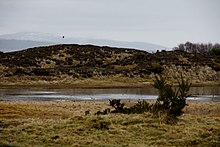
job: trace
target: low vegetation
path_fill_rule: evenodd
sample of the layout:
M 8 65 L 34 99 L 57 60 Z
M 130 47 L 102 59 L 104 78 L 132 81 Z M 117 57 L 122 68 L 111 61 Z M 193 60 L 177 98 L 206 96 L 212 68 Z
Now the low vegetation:
M 161 75 L 160 76 L 156 76 L 153 85 L 158 91 L 159 95 L 155 103 L 150 105 L 148 102 L 144 101 L 138 101 L 138 103 L 130 107 L 125 107 L 125 104 L 120 102 L 122 101 L 118 99 L 109 100 L 110 102 L 110 106 L 114 108 L 113 112 L 112 110 L 108 108 L 103 111 L 103 112 L 99 111 L 95 114 L 98 114 L 96 115 L 113 113 L 134 114 L 140 114 L 146 112 L 152 112 L 155 116 L 159 117 L 164 116 L 163 121 L 168 124 L 170 124 L 177 123 L 178 117 L 182 115 L 184 113 L 183 110 L 186 105 L 186 98 L 190 96 L 189 93 L 190 88 L 192 84 L 188 81 L 190 80 L 184 80 L 183 76 L 181 74 L 181 79 L 178 83 L 178 89 L 174 89 L 172 85 L 167 83 L 167 82 L 166 78 Z
M 109 100 L 109 102 L 110 106 L 114 108 L 114 110 L 112 110 L 109 108 L 108 108 L 103 111 L 99 111 L 94 114 L 99 115 L 105 115 L 111 113 L 115 113 L 132 114 L 142 114 L 142 113 L 151 111 L 152 109 L 153 104 L 149 104 L 149 103 L 143 100 L 144 101 L 139 101 L 135 104 L 130 107 L 125 107 L 125 104 L 120 102 L 122 101 L 119 99 L 112 99 L 114 100 Z
M 19 101 L 14 102 L 6 101 L 0 101 L 0 146 L 82 146 L 220 146 L 220 103 L 216 102 L 187 102 L 190 104 L 184 108 L 184 114 L 179 117 L 178 123 L 174 125 L 170 125 L 162 123 L 160 118 L 156 117 L 151 113 L 147 112 L 140 114 L 130 114 L 112 113 L 108 115 L 94 115 L 94 113 L 109 106 L 109 102 L 105 101 L 97 102 L 89 101 L 55 101 L 41 102 Z M 122 101 L 128 106 L 132 106 L 136 104 L 135 102 Z M 85 111 L 89 111 L 89 114 L 85 115 Z M 148 103 L 152 104 L 155 102 L 150 102 Z
M 183 114 L 183 111 L 182 111 L 187 104 L 186 103 L 186 98 L 190 96 L 189 93 L 190 88 L 192 84 L 188 80 L 184 80 L 183 76 L 181 74 L 181 79 L 182 80 L 178 81 L 178 88 L 177 90 L 173 88 L 171 84 L 168 84 L 166 78 L 162 76 L 156 76 L 154 81 L 153 85 L 159 92 L 159 96 L 156 102 L 153 106 L 153 113 L 157 115 L 159 115 L 159 113 L 163 113 L 166 117 L 167 115 L 166 122 L 169 123 L 170 123 L 171 118 L 177 119 L 177 117 Z

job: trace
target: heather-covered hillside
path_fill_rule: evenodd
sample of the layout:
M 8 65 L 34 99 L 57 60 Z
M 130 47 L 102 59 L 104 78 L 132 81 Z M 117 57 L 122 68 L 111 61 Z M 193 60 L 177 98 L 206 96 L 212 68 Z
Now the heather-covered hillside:
M 155 53 L 150 53 L 143 51 L 131 49 L 104 47 L 88 45 L 65 44 L 67 45 L 59 45 L 40 47 L 32 48 L 20 51 L 8 53 L 0 53 L 0 75 L 4 80 L 5 76 L 8 80 L 11 77 L 40 77 L 44 76 L 49 77 L 56 77 L 58 78 L 63 75 L 74 79 L 78 79 L 113 76 L 131 78 L 143 78 L 147 81 L 150 81 L 154 75 L 162 72 L 167 75 L 169 79 L 176 79 L 181 74 L 197 82 L 215 81 L 215 82 L 220 80 L 219 72 L 220 70 L 220 56 L 210 52 L 196 53 L 190 53 L 182 50 L 168 51 L 159 51 Z

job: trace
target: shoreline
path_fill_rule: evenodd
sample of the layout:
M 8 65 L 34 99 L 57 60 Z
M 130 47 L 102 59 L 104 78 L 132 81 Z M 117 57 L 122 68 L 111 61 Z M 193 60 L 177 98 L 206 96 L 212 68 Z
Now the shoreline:
M 5 77 L 1 77 L 0 84 L 0 88 L 8 87 L 11 88 L 27 87 L 46 88 L 55 88 L 59 89 L 66 88 L 66 89 L 71 88 L 76 88 L 74 89 L 81 88 L 92 88 L 96 89 L 101 88 L 134 88 L 140 88 L 151 87 L 155 78 L 155 75 L 150 75 L 147 77 L 126 77 L 119 74 L 120 75 L 110 76 L 112 75 L 106 76 L 96 76 L 89 78 L 74 78 L 71 76 L 64 74 L 65 75 L 53 76 L 29 76 L 25 75 L 15 76 Z M 194 79 L 191 77 L 186 76 L 185 78 L 189 80 L 192 84 L 193 87 L 216 86 L 220 86 L 220 80 Z M 167 77 L 167 82 L 175 87 L 176 86 L 178 85 L 178 80 L 180 80 L 181 79 Z
M 35 88 L 55 88 L 60 89 L 64 88 L 67 89 L 71 88 L 78 89 L 84 89 L 82 88 L 89 89 L 101 89 L 116 88 L 114 89 L 121 88 L 140 88 L 151 87 L 153 82 L 153 80 L 152 79 L 136 78 L 123 78 L 125 77 L 119 78 L 109 78 L 111 77 L 103 78 L 97 78 L 77 79 L 69 79 L 61 80 L 63 79 L 57 80 L 34 80 L 18 79 L 14 77 L 11 79 L 4 79 L 4 77 L 0 83 L 0 88 L 20 88 L 20 87 L 24 88 L 28 87 Z M 192 81 L 192 87 L 205 87 L 220 86 L 220 82 L 218 81 L 212 81 L 198 82 Z M 178 85 L 179 84 L 175 81 L 168 81 L 168 82 L 173 84 L 174 87 Z
M 129 89 L 136 88 L 141 88 L 152 87 L 151 83 L 147 84 L 141 84 L 129 85 L 131 84 L 125 85 L 119 85 L 115 84 L 111 85 L 79 85 L 81 84 L 77 85 L 73 84 L 72 85 L 66 84 L 13 84 L 15 83 L 8 84 L 4 84 L 0 83 L 0 87 L 1 89 L 10 88 L 14 89 L 19 88 L 45 88 L 54 89 L 52 88 L 59 89 L 111 89 L 122 89 L 131 88 Z M 195 83 L 197 84 L 192 84 L 192 87 L 209 87 L 220 86 L 220 84 L 218 83 Z M 176 85 L 178 84 L 173 84 L 174 87 L 178 86 Z

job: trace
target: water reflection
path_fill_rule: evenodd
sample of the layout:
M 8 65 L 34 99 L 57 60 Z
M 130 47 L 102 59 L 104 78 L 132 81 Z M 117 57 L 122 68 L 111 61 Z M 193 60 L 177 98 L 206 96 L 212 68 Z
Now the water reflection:
M 121 88 L 113 89 L 115 88 L 107 89 L 100 89 L 102 88 L 96 89 L 90 89 L 92 88 L 86 89 L 40 89 L 32 88 L 26 89 L 22 88 L 16 89 L 0 89 L 0 100 L 34 100 L 38 101 L 53 100 L 99 100 L 116 99 L 137 100 L 154 100 L 156 99 L 158 94 L 156 89 L 152 87 L 147 87 L 145 88 Z M 189 97 L 188 100 L 195 101 L 216 101 L 214 102 L 220 101 L 220 87 L 192 87 L 190 92 L 192 95 L 192 97 Z

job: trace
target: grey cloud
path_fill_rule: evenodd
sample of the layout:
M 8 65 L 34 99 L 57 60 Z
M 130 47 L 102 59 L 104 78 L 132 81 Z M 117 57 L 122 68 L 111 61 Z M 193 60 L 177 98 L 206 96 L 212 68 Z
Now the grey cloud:
M 220 24 L 220 11 L 218 7 L 220 3 L 218 0 L 139 0 L 133 1 L 135 0 L 0 0 L 0 34 L 23 31 L 34 31 L 54 33 L 61 33 L 69 35 L 79 35 L 73 37 L 93 37 L 129 41 L 143 41 L 161 44 L 167 46 L 173 46 L 179 43 L 189 40 L 201 42 L 204 41 L 209 42 L 207 41 L 217 42 L 220 32 L 218 28 Z

